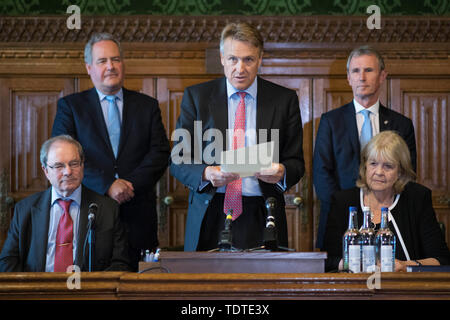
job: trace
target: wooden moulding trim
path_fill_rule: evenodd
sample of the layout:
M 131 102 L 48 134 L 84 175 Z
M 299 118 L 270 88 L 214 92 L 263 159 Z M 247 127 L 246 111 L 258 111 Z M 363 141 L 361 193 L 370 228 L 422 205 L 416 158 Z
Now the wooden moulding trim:
M 68 290 L 66 283 L 68 275 L 61 273 L 6 273 L 0 274 L 0 299 L 140 299 L 225 298 L 233 297 L 246 299 L 251 298 L 265 299 L 276 298 L 288 298 L 309 299 L 313 298 L 344 299 L 404 299 L 427 298 L 450 298 L 450 275 L 446 273 L 382 273 L 380 280 L 381 288 L 369 289 L 367 285 L 367 281 L 371 274 L 332 274 L 328 273 L 311 274 L 229 274 L 143 274 L 120 272 L 81 273 L 81 290 Z
M 86 76 L 86 69 L 81 55 L 68 55 L 48 51 L 42 54 L 32 50 L 9 52 L 0 49 L 0 76 L 27 75 L 45 76 L 60 75 L 72 77 L 81 76 Z M 181 54 L 177 57 L 171 57 L 166 59 L 161 57 L 153 58 L 147 55 L 125 57 L 127 77 L 134 76 L 189 75 L 203 75 L 207 74 L 219 76 L 223 75 L 223 69 L 217 57 L 210 56 L 206 59 L 198 57 L 192 58 L 191 56 L 185 57 Z M 310 57 L 304 55 L 302 59 L 294 55 L 265 55 L 260 70 L 260 75 L 267 75 L 305 76 L 314 75 L 335 75 L 346 76 L 345 66 L 347 53 L 338 55 L 334 53 L 327 58 L 322 54 L 313 58 L 313 52 Z M 448 57 L 445 53 L 440 54 L 439 52 L 429 53 L 425 52 L 418 54 L 411 52 L 410 56 L 404 55 L 387 55 L 385 61 L 389 75 L 410 75 L 414 76 L 441 75 L 447 76 L 450 72 L 450 65 Z
M 14 299 L 18 298 L 23 299 L 78 299 L 82 298 L 87 299 L 116 299 L 120 278 L 125 273 L 121 272 L 106 272 L 81 273 L 80 280 L 81 289 L 69 289 L 67 285 L 69 274 L 61 273 L 43 273 L 4 273 L 0 274 L 0 299 Z
M 324 296 L 369 296 L 373 293 L 366 287 L 366 280 L 367 276 L 361 275 L 352 278 L 329 276 L 325 274 L 199 274 L 156 274 L 135 275 L 129 274 L 122 277 L 118 293 L 121 298 L 131 298 L 144 297 L 153 298 L 164 297 L 168 298 L 181 297 L 232 297 L 251 298 L 298 297 L 313 296 L 317 297 Z
M 293 43 L 399 43 L 444 43 L 449 42 L 450 32 L 450 17 L 442 16 L 383 16 L 381 20 L 381 29 L 367 29 L 367 16 L 202 16 L 91 16 L 81 15 L 81 30 L 71 30 L 67 28 L 67 15 L 50 16 L 26 17 L 22 16 L 4 17 L 0 20 L 0 42 L 22 43 L 85 43 L 93 32 L 109 32 L 115 34 L 123 42 L 135 42 L 139 43 L 154 42 L 199 42 L 210 43 L 219 40 L 222 29 L 228 22 L 247 21 L 257 27 L 261 32 L 266 42 Z

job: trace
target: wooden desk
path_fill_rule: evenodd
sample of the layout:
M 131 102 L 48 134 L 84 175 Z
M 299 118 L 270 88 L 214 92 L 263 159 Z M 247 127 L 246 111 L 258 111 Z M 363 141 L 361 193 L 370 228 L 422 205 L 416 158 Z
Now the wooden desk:
M 263 299 L 408 299 L 450 299 L 450 273 L 381 273 L 380 289 L 374 288 L 370 289 L 367 285 L 367 281 L 371 274 L 337 274 L 315 273 L 261 274 L 146 274 L 111 272 L 80 273 L 80 289 L 67 289 L 68 274 L 38 273 L 0 273 L 0 299 L 142 299 Z
M 139 265 L 139 271 L 151 269 L 152 273 L 158 272 L 183 273 L 323 273 L 325 270 L 325 260 L 328 254 L 324 252 L 161 252 L 159 266 L 162 268 L 158 270 L 158 264 L 142 262 Z

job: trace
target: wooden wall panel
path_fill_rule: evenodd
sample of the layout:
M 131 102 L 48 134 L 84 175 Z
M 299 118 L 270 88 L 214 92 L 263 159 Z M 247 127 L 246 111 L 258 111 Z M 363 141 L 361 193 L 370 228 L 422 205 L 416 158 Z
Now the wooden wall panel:
M 408 117 L 412 119 L 415 129 L 418 158 L 418 181 L 432 189 L 438 194 L 449 193 L 450 176 L 449 171 L 450 166 L 449 153 L 450 140 L 449 117 L 450 82 L 436 79 L 427 81 L 407 79 L 394 79 L 391 84 L 392 92 L 391 100 L 393 105 L 400 106 L 400 111 Z
M 1 102 L 1 116 L 10 120 L 8 133 L 3 137 L 5 142 L 10 142 L 9 148 L 4 148 L 1 157 L 10 169 L 10 192 L 14 199 L 18 200 L 30 194 L 45 189 L 48 185 L 47 180 L 41 169 L 39 157 L 40 146 L 50 136 L 56 109 L 57 100 L 61 97 L 74 91 L 73 82 L 69 79 L 35 79 L 16 78 L 3 81 L 8 91 L 8 95 Z
M 429 187 L 432 191 L 434 207 L 439 214 L 440 221 L 446 223 L 447 239 L 450 239 L 450 225 L 448 224 L 450 213 L 450 132 L 449 121 L 450 81 L 446 79 L 391 79 L 391 103 L 399 108 L 399 112 L 412 119 L 415 129 L 417 152 L 417 182 Z
M 304 77 L 263 76 L 263 78 L 296 91 L 299 98 L 299 106 L 302 118 L 303 132 L 303 146 L 305 162 L 305 174 L 301 181 L 285 193 L 286 210 L 288 229 L 288 246 L 298 251 L 310 251 L 313 246 L 313 224 L 312 179 L 312 151 L 313 147 L 311 143 L 312 139 L 312 99 L 311 95 L 312 87 L 312 83 L 311 79 Z M 299 199 L 302 203 L 296 203 Z
M 12 105 L 12 124 L 13 128 L 12 137 L 12 148 L 11 153 L 12 159 L 11 192 L 30 193 L 39 191 L 47 188 L 49 184 L 44 174 L 43 174 L 39 160 L 39 147 L 48 137 L 51 131 L 55 110 L 56 102 L 58 98 L 58 92 L 36 92 L 14 91 L 11 93 Z
M 184 244 L 184 224 L 186 219 L 188 203 L 188 189 L 170 174 L 167 168 L 165 175 L 160 181 L 160 192 L 159 196 L 162 201 L 159 207 L 159 239 L 161 247 L 174 247 Z M 209 80 L 212 78 L 157 78 L 157 96 L 159 103 L 163 122 L 165 126 L 168 138 L 171 142 L 171 134 L 175 129 L 180 110 L 184 89 L 189 86 Z

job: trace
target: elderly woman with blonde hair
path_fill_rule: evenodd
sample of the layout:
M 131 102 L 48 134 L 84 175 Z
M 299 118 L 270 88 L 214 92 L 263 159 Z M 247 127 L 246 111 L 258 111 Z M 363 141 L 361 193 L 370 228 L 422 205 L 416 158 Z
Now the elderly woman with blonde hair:
M 404 140 L 396 133 L 392 131 L 383 131 L 374 137 L 362 150 L 359 174 L 359 179 L 355 188 L 336 192 L 332 198 L 332 203 L 325 234 L 324 249 L 328 254 L 326 270 L 342 269 L 342 237 L 347 228 L 349 206 L 355 206 L 358 210 L 358 223 L 360 228 L 363 220 L 362 207 L 366 206 L 371 208 L 373 227 L 378 230 L 381 220 L 381 207 L 388 207 L 390 212 L 389 227 L 396 237 L 397 245 L 395 264 L 395 271 L 405 271 L 407 265 L 442 265 L 450 263 L 450 255 L 449 250 L 439 226 L 432 204 L 431 190 L 415 182 L 415 174 L 412 168 L 409 150 Z

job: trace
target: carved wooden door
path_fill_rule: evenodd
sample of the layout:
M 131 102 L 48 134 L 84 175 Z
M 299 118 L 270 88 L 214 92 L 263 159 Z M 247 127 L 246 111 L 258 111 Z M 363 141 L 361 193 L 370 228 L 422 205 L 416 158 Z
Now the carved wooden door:
M 11 204 L 20 200 L 36 192 L 46 189 L 49 185 L 47 180 L 41 168 L 39 157 L 40 146 L 50 135 L 56 109 L 57 99 L 74 91 L 74 83 L 73 79 L 55 78 L 12 78 L 10 79 L 0 79 L 0 116 L 1 120 L 0 159 L 0 170 L 2 174 L 2 203 L 1 207 L 0 246 L 2 246 L 10 223 Z M 10 206 L 5 205 L 8 198 Z
M 449 121 L 450 117 L 450 80 L 436 79 L 392 79 L 390 83 L 392 108 L 410 118 L 413 122 L 415 130 L 417 153 L 417 182 L 426 186 L 432 190 L 433 205 L 435 209 L 438 221 L 444 223 L 446 227 L 446 238 L 448 243 L 450 239 L 450 129 Z

